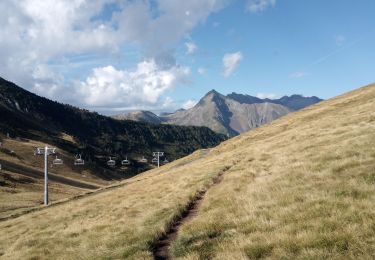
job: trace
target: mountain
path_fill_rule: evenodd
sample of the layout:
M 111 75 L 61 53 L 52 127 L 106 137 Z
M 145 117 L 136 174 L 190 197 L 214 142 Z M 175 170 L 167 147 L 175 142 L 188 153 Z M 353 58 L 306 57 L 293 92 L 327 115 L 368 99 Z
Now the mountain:
M 262 99 L 248 95 L 238 94 L 234 92 L 226 96 L 242 104 L 244 103 L 247 104 L 263 103 L 265 102 L 277 104 L 282 105 L 293 111 L 296 111 L 302 109 L 306 107 L 322 101 L 323 100 L 319 98 L 314 96 L 310 97 L 305 97 L 301 95 L 297 95 L 285 96 L 279 99 Z
M 163 117 L 163 121 L 169 124 L 178 125 L 185 125 L 206 126 L 215 131 L 216 132 L 233 135 L 238 134 L 230 128 L 230 122 L 229 118 L 233 115 L 232 114 L 225 102 L 225 96 L 213 90 L 208 93 L 192 108 L 187 110 L 177 111 L 176 113 L 168 115 Z
M 139 111 L 133 114 L 129 114 L 125 116 L 118 115 L 113 117 L 119 119 L 128 119 L 138 121 L 142 121 L 159 124 L 161 123 L 166 124 L 192 126 L 204 126 L 208 127 L 216 132 L 230 136 L 234 136 L 272 121 L 291 112 L 298 110 L 319 102 L 323 100 L 316 97 L 304 97 L 300 95 L 285 96 L 279 99 L 262 99 L 248 95 L 233 93 L 225 96 L 212 89 L 192 108 L 186 110 L 182 109 L 172 113 L 164 114 L 158 117 L 154 113 L 146 112 L 152 116 L 145 116 L 146 111 Z
M 227 134 L 233 136 L 259 126 L 265 124 L 290 112 L 288 108 L 278 104 L 273 104 L 268 102 L 254 103 L 251 104 L 238 102 L 213 90 L 205 95 L 193 108 L 163 117 L 164 122 L 177 125 L 185 125 L 206 126 L 219 133 Z
M 267 99 L 267 101 L 272 103 L 279 104 L 285 106 L 294 111 L 302 109 L 306 107 L 322 101 L 323 100 L 315 96 L 309 97 L 304 97 L 300 95 L 293 95 L 291 96 L 285 96 L 279 99 L 272 99 L 274 100 Z
M 113 116 L 114 119 L 121 120 L 131 120 L 141 122 L 145 122 L 155 124 L 160 124 L 162 121 L 157 115 L 149 111 L 145 111 L 141 110 L 142 111 L 135 111 L 127 113 L 124 113 Z
M 172 160 L 188 154 L 197 149 L 216 145 L 224 140 L 223 136 L 215 133 L 210 129 L 202 127 L 185 127 L 166 125 L 155 125 L 131 121 L 120 121 L 68 105 L 63 104 L 40 97 L 21 88 L 12 83 L 0 78 L 0 133 L 9 133 L 10 137 L 25 138 L 40 141 L 54 145 L 73 154 L 80 153 L 86 161 L 98 166 L 112 170 L 105 165 L 109 156 L 115 157 L 119 160 L 127 155 L 135 161 L 128 171 L 137 172 L 145 168 L 145 165 L 137 164 L 136 160 L 142 156 L 151 157 L 152 152 L 156 150 L 164 151 L 168 159 Z M 66 140 L 65 135 L 71 136 L 71 140 Z
M 374 253 L 375 171 L 375 130 L 375 84 L 373 84 L 285 116 L 266 125 L 225 141 L 215 148 L 201 150 L 157 169 L 145 172 L 107 190 L 65 202 L 56 203 L 53 207 L 41 207 L 21 217 L 0 222 L 0 249 L 1 257 L 5 259 L 45 258 L 58 259 L 157 259 L 158 254 L 164 253 L 175 259 L 373 259 Z

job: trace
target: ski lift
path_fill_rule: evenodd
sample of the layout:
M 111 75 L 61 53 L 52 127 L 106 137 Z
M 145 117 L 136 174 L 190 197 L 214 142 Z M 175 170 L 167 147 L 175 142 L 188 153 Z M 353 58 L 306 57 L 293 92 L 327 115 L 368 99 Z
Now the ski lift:
M 36 150 L 34 152 L 34 156 L 44 155 L 45 151 L 45 148 L 36 148 Z M 49 148 L 47 151 L 47 155 L 51 155 L 56 154 L 56 148 Z M 11 152 L 12 153 L 14 153 L 13 149 Z
M 85 163 L 83 159 L 81 158 L 81 154 L 78 154 L 75 156 L 74 165 L 84 165 Z
M 110 156 L 108 162 L 107 160 L 107 165 L 110 166 L 115 166 L 116 163 L 115 160 L 111 159 L 111 158 Z
M 58 158 L 57 155 L 56 157 L 53 161 L 53 165 L 62 165 L 63 164 L 63 160 Z
M 42 154 L 44 154 L 44 150 L 40 148 L 36 148 L 36 150 L 34 150 L 34 156 L 44 155 Z
M 148 161 L 143 155 L 142 159 L 139 160 L 140 163 L 147 163 Z
M 153 158 L 152 161 L 152 163 L 157 163 L 158 161 L 158 159 L 157 158 Z
M 165 158 L 163 161 L 164 164 L 169 163 L 169 161 Z
M 121 161 L 121 164 L 124 165 L 129 165 L 130 163 L 131 162 L 127 159 L 127 155 L 124 160 Z

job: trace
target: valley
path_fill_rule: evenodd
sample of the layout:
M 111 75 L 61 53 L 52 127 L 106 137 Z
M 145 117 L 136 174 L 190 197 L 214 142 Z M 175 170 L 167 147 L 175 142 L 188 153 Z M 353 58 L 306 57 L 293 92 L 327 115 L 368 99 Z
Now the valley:
M 199 0 L 189 1 L 153 0 L 1 0 L 0 6 L 0 144 L 0 260 L 312 260 L 318 259 L 347 260 L 375 259 L 375 85 L 374 78 L 375 56 L 375 1 L 366 1 Z
M 52 202 L 77 196 L 114 184 L 157 166 L 152 160 L 152 152 L 163 150 L 165 156 L 161 158 L 161 163 L 174 160 L 190 153 L 199 148 L 207 148 L 218 144 L 226 137 L 215 133 L 207 128 L 198 127 L 156 126 L 145 123 L 131 122 L 120 122 L 104 116 L 68 105 L 61 104 L 38 96 L 21 88 L 10 82 L 0 78 L 0 162 L 1 166 L 0 175 L 0 219 L 20 214 L 41 205 L 43 198 L 44 158 L 35 154 L 37 148 L 47 146 L 56 148 L 57 154 L 49 156 L 49 176 Z M 76 156 L 82 156 L 85 165 L 75 165 Z M 63 165 L 53 165 L 55 156 L 63 161 Z M 114 159 L 115 165 L 107 165 L 110 159 Z M 128 160 L 126 164 L 121 164 L 124 159 Z
M 228 140 L 209 150 L 201 150 L 156 169 L 141 173 L 106 190 L 39 210 L 0 222 L 0 228 L 5 235 L 0 238 L 0 256 L 5 259 L 41 258 L 72 259 L 82 258 L 87 259 L 109 258 L 120 259 L 153 259 L 154 244 L 171 230 L 200 195 L 204 194 L 192 217 L 178 225 L 178 231 L 167 252 L 172 258 L 200 259 L 313 258 L 373 258 L 373 201 L 375 194 L 374 181 L 374 125 L 375 85 L 370 85 L 287 115 L 268 124 Z

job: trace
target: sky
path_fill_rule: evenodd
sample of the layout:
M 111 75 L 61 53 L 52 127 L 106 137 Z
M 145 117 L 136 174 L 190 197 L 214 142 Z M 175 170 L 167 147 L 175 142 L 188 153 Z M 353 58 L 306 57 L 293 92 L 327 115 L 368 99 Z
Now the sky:
M 174 0 L 1 0 L 0 5 L 0 76 L 34 93 L 63 103 L 67 103 L 104 114 L 116 114 L 122 111 L 137 110 L 150 110 L 157 113 L 191 107 L 213 88 L 224 95 L 234 92 L 266 98 L 278 98 L 286 95 L 299 94 L 327 99 L 375 81 L 375 1 L 371 0 L 193 0 L 186 1 Z

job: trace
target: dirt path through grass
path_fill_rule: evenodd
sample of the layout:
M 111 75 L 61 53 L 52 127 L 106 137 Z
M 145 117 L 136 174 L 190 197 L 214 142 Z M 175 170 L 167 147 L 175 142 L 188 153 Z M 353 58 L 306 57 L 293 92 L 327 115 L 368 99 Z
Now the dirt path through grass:
M 155 260 L 163 260 L 172 259 L 170 250 L 171 244 L 177 239 L 179 229 L 184 223 L 188 222 L 192 219 L 198 215 L 198 211 L 207 191 L 212 187 L 218 184 L 222 181 L 224 175 L 231 167 L 227 166 L 215 177 L 213 179 L 211 184 L 204 190 L 198 192 L 194 197 L 187 205 L 183 211 L 180 216 L 175 219 L 167 230 L 166 233 L 159 237 L 153 245 L 152 248 L 153 256 Z

